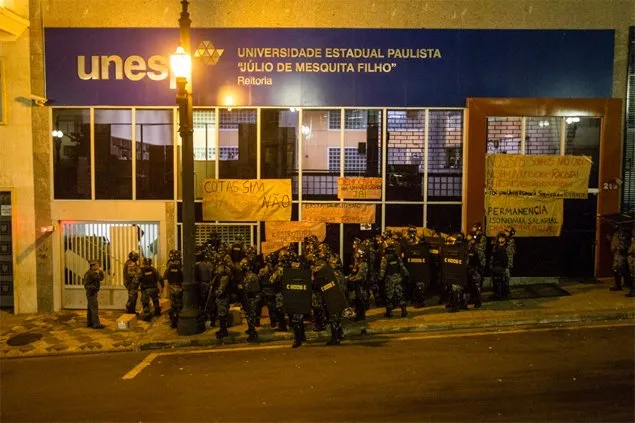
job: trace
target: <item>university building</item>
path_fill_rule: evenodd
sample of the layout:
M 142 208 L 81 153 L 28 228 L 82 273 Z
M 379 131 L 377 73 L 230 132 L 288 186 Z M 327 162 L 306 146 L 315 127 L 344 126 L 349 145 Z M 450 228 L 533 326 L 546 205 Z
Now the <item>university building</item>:
M 561 236 L 518 238 L 514 277 L 595 277 L 610 273 L 611 257 L 606 237 L 610 230 L 597 215 L 633 210 L 635 195 L 630 168 L 635 157 L 633 94 L 633 27 L 635 6 L 631 1 L 607 0 L 574 2 L 484 0 L 373 2 L 371 6 L 352 1 L 193 1 L 190 5 L 192 27 L 196 240 L 201 245 L 213 231 L 230 241 L 240 235 L 257 245 L 266 240 L 263 222 L 205 221 L 202 211 L 204 179 L 292 179 L 292 220 L 302 220 L 302 204 L 337 203 L 338 177 L 382 177 L 382 196 L 376 200 L 353 200 L 375 205 L 376 224 L 328 224 L 326 242 L 349 263 L 352 237 L 366 238 L 387 227 L 414 225 L 446 232 L 466 231 L 475 222 L 484 222 L 486 154 L 585 155 L 592 161 L 587 199 L 565 200 Z M 90 260 L 99 259 L 107 272 L 99 303 L 104 308 L 122 308 L 127 296 L 121 269 L 130 250 L 136 250 L 162 268 L 169 250 L 181 244 L 181 153 L 175 83 L 167 62 L 179 43 L 180 1 L 0 1 L 0 204 L 0 305 L 21 313 L 85 307 L 81 278 Z

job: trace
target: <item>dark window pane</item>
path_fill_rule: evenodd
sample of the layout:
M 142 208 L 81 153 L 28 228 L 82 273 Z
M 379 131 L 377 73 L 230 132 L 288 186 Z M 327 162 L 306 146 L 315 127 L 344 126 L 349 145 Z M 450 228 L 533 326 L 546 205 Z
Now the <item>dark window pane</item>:
M 429 201 L 460 201 L 462 196 L 463 115 L 463 110 L 430 110 L 429 115 L 428 178 L 428 191 L 427 195 Z
M 53 109 L 53 146 L 54 158 L 53 162 L 54 172 L 54 198 L 59 199 L 91 199 L 91 191 L 90 113 L 88 109 Z
M 235 109 L 230 111 L 226 109 L 220 110 L 219 153 L 219 177 L 229 179 L 254 179 L 257 175 L 257 133 L 256 129 L 257 115 L 257 110 L 253 109 Z
M 425 131 L 425 110 L 392 110 L 387 112 L 387 131 L 388 137 L 386 179 L 386 199 L 390 201 L 423 201 L 423 193 L 424 155 Z
M 450 234 L 461 230 L 461 221 L 462 205 L 427 204 L 427 228 L 434 229 L 442 233 Z M 472 225 L 469 221 L 467 225 Z
M 297 171 L 297 153 L 296 149 L 298 140 L 298 125 L 299 111 L 286 109 L 261 109 L 261 179 L 287 179 L 292 178 L 292 185 L 293 199 L 297 201 L 298 189 Z
M 337 184 L 340 171 L 340 158 L 341 132 L 339 128 L 335 129 L 329 129 L 329 117 L 340 113 L 340 109 L 334 110 L 302 110 L 302 165 L 303 173 L 302 192 L 303 200 L 337 200 Z
M 423 204 L 386 204 L 386 216 L 385 227 L 405 227 L 411 225 L 419 227 L 423 226 Z
M 592 161 L 591 172 L 589 182 L 589 188 L 598 188 L 599 156 L 599 149 L 601 118 L 570 117 L 565 119 L 566 127 L 565 155 L 584 155 L 589 157 Z
M 136 110 L 136 180 L 136 199 L 174 199 L 174 145 L 173 110 Z
M 95 199 L 132 199 L 132 111 L 123 109 L 111 110 L 96 109 L 94 117 L 95 121 L 94 129 L 95 167 Z

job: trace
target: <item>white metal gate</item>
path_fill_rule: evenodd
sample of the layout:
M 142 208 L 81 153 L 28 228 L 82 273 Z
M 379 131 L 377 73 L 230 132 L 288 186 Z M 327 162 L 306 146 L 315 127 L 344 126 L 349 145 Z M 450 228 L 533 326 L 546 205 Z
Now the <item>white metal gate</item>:
M 86 298 L 82 283 L 83 277 L 89 266 L 89 261 L 95 260 L 99 261 L 105 274 L 99 296 L 99 302 L 100 308 L 111 309 L 124 309 L 127 298 L 127 291 L 124 286 L 123 279 L 123 266 L 127 259 L 130 251 L 137 251 L 142 259 L 146 257 L 151 258 L 155 267 L 160 268 L 159 257 L 159 223 L 122 223 L 86 222 L 78 223 L 62 222 L 62 236 L 63 282 L 64 286 L 63 299 L 63 307 L 73 309 L 86 307 Z

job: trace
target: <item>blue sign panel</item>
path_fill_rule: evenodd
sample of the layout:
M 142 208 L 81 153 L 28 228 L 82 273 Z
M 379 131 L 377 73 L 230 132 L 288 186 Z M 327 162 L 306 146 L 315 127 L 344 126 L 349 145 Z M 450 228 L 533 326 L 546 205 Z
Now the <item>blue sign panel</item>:
M 399 29 L 216 29 L 194 28 L 192 34 L 194 104 L 200 106 L 342 106 L 373 107 L 464 106 L 467 97 L 527 97 L 606 98 L 612 95 L 614 36 L 613 30 L 489 30 Z M 170 106 L 175 104 L 174 80 L 169 69 L 169 56 L 178 45 L 179 29 L 137 28 L 47 28 L 45 32 L 47 97 L 56 100 L 56 105 L 115 105 Z

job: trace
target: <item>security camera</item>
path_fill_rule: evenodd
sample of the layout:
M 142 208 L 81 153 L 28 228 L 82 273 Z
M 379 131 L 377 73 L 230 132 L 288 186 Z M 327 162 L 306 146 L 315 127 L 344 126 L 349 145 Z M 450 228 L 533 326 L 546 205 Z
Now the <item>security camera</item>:
M 33 94 L 32 94 L 28 97 L 32 100 L 33 104 L 33 105 L 41 107 L 46 106 L 50 106 L 54 101 L 47 98 L 43 97 Z

